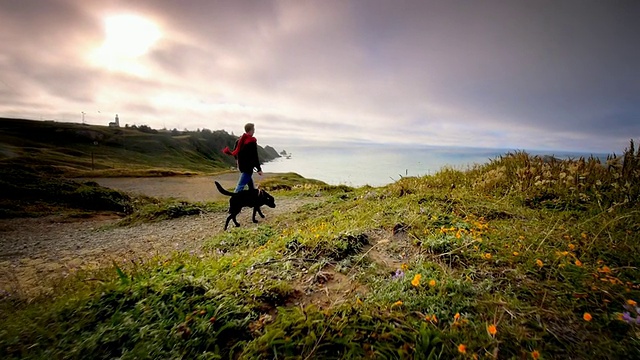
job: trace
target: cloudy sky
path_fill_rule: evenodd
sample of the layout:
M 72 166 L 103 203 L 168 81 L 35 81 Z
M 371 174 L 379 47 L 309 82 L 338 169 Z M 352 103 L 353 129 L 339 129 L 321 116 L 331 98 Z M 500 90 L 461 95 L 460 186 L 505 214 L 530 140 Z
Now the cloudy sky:
M 239 134 L 245 122 L 256 122 L 258 142 L 279 147 L 292 144 L 332 141 L 405 144 L 458 145 L 496 148 L 578 150 L 598 152 L 619 152 L 640 134 L 640 1 L 521 1 L 283 0 L 182 0 L 93 1 L 77 0 L 0 0 L 0 117 L 6 117 L 81 122 L 83 111 L 86 123 L 106 125 L 118 113 L 122 123 L 172 129 L 222 129 Z

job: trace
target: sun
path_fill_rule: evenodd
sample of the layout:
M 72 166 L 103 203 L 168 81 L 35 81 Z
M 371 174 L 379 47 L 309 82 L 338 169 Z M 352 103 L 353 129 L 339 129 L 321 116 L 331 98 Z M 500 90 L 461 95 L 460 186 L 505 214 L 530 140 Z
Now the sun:
M 140 58 L 147 53 L 158 41 L 162 36 L 160 29 L 154 22 L 142 16 L 130 14 L 123 14 L 107 17 L 104 21 L 105 38 L 101 46 L 93 53 L 92 58 L 95 63 L 111 70 L 121 71 L 138 74 L 146 71 L 141 63 Z

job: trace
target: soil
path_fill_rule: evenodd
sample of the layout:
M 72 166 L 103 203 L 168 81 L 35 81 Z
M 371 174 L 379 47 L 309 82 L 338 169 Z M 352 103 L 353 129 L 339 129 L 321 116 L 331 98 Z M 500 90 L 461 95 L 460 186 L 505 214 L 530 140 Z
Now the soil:
M 204 241 L 222 232 L 226 213 L 210 213 L 151 223 L 140 224 L 124 227 L 111 226 L 121 219 L 115 214 L 99 213 L 89 218 L 74 218 L 60 213 L 38 218 L 0 219 L 0 298 L 14 294 L 27 296 L 45 292 L 56 284 L 56 280 L 70 275 L 80 270 L 111 265 L 114 260 L 118 263 L 145 260 L 157 255 L 169 255 L 176 251 L 181 251 L 199 254 Z M 226 198 L 217 192 L 212 181 L 217 180 L 226 188 L 232 188 L 237 180 L 237 174 L 224 174 L 216 176 L 142 178 L 111 178 L 89 179 L 105 186 L 133 193 L 163 198 L 174 198 L 192 201 L 214 201 Z M 270 223 L 279 214 L 290 213 L 302 205 L 321 200 L 320 198 L 276 198 L 277 208 L 262 207 L 266 218 L 260 222 Z M 245 208 L 237 220 L 245 227 L 258 226 L 250 221 L 251 211 Z M 253 180 L 261 181 L 256 175 Z M 264 177 L 273 176 L 265 173 Z

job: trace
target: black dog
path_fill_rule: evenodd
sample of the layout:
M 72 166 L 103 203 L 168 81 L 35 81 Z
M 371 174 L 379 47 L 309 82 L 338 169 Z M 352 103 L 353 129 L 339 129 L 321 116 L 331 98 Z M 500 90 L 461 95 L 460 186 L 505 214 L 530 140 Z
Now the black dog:
M 257 212 L 262 218 L 266 217 L 261 212 L 260 207 L 264 205 L 274 208 L 276 207 L 274 198 L 264 190 L 244 190 L 237 193 L 233 193 L 226 190 L 216 181 L 215 182 L 219 192 L 223 194 L 231 197 L 229 203 L 229 212 L 230 214 L 226 220 L 224 230 L 226 230 L 230 221 L 233 220 L 234 224 L 238 227 L 240 226 L 235 217 L 241 212 L 242 207 L 252 207 L 253 209 L 252 221 L 257 224 L 256 215 Z

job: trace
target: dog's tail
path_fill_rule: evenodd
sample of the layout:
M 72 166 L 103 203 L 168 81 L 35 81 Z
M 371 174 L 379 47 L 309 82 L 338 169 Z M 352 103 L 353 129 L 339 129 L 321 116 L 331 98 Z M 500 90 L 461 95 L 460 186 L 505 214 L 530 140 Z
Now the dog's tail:
M 231 192 L 230 192 L 223 188 L 219 182 L 215 181 L 216 186 L 219 192 L 223 194 L 224 195 L 231 196 L 235 194 Z

